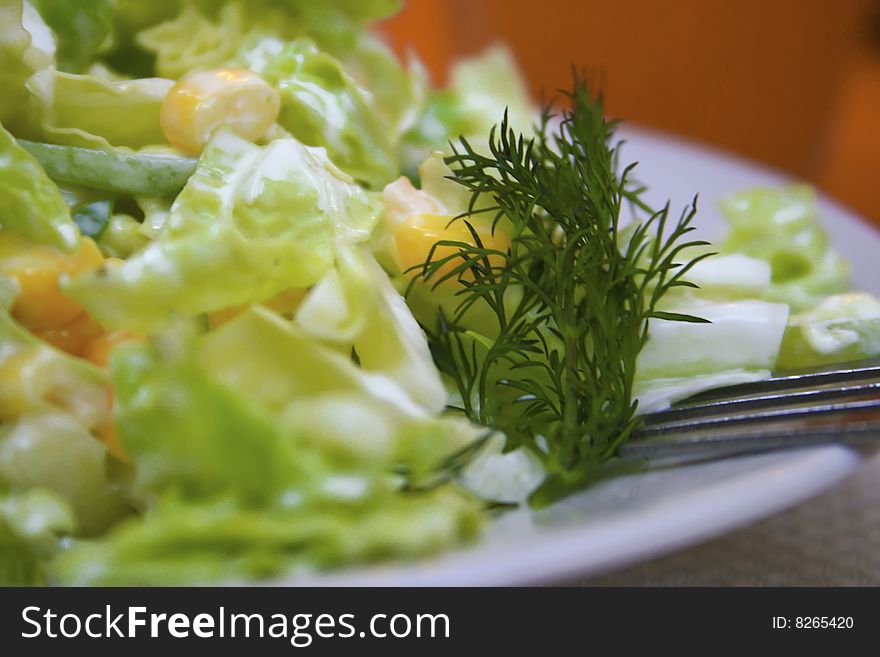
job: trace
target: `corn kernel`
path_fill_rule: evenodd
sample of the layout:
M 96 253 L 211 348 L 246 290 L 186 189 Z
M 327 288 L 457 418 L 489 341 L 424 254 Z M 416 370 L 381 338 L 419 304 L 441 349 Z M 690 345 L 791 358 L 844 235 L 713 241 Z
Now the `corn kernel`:
M 463 220 L 452 221 L 450 216 L 430 214 L 413 214 L 398 224 L 394 234 L 394 242 L 393 257 L 400 271 L 411 277 L 419 275 L 421 271 L 409 269 L 423 265 L 430 257 L 433 263 L 458 253 L 460 249 L 454 246 L 437 246 L 431 254 L 431 248 L 440 241 L 450 241 L 461 242 L 477 246 L 473 236 Z M 509 248 L 509 239 L 500 229 L 493 231 L 481 222 L 471 222 L 484 248 L 505 251 Z M 430 279 L 436 281 L 453 270 L 463 262 L 458 259 L 453 259 L 439 267 Z M 503 266 L 502 256 L 494 255 L 489 257 L 489 261 L 492 266 Z M 454 282 L 451 278 L 447 283 Z
M 102 327 L 98 324 L 85 313 L 81 313 L 71 323 L 64 327 L 54 328 L 34 332 L 37 336 L 56 347 L 74 356 L 83 356 L 89 344 L 104 333 Z
M 12 278 L 18 286 L 18 294 L 11 313 L 22 325 L 33 331 L 42 331 L 64 327 L 72 323 L 84 311 L 80 304 L 63 294 L 58 285 L 61 275 L 69 276 L 100 268 L 103 258 L 96 244 L 89 238 L 82 238 L 79 249 L 74 254 L 67 254 L 48 246 L 38 244 L 7 232 L 0 232 L 0 273 Z
M 216 69 L 197 73 L 182 79 L 174 85 L 164 100 L 160 110 L 160 124 L 164 134 L 171 144 L 190 154 L 199 154 L 214 130 L 225 124 L 245 139 L 254 140 L 263 137 L 276 121 L 280 110 L 280 98 L 278 92 L 260 77 L 246 69 Z

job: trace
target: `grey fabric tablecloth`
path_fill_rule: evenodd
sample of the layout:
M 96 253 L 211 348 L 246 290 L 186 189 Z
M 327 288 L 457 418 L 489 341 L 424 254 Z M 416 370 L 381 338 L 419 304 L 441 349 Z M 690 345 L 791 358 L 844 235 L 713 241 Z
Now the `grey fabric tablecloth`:
M 558 584 L 581 586 L 880 586 L 880 456 L 875 456 L 851 477 L 821 495 L 785 512 L 706 543 L 646 562 L 600 576 L 577 580 L 568 580 Z

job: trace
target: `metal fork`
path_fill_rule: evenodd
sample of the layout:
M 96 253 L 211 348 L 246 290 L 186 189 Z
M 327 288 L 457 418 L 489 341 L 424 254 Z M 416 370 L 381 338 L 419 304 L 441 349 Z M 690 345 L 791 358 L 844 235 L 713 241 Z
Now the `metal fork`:
M 763 381 L 735 385 L 698 394 L 666 410 L 646 415 L 642 427 L 619 450 L 623 458 L 707 457 L 720 456 L 743 452 L 772 450 L 828 444 L 844 444 L 856 446 L 880 446 L 880 357 L 867 360 L 780 374 Z

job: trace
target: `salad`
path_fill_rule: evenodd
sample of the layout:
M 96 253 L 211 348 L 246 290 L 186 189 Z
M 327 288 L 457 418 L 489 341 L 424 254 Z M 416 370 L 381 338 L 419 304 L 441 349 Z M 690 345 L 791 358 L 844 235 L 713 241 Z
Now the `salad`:
M 533 107 L 510 55 L 500 47 L 456 64 L 447 88 L 433 88 L 417 60 L 402 64 L 368 28 L 399 9 L 397 0 L 178 0 L 156 3 L 115 0 L 4 0 L 0 5 L 0 379 L 0 584 L 178 584 L 262 579 L 382 560 L 416 558 L 477 539 L 483 527 L 508 505 L 545 505 L 629 466 L 615 455 L 646 413 L 708 388 L 764 378 L 772 372 L 880 354 L 880 299 L 849 290 L 848 265 L 830 246 L 808 187 L 745 190 L 723 202 L 730 233 L 715 246 L 690 237 L 698 208 L 652 208 L 644 201 L 636 170 L 626 166 L 591 81 L 578 76 L 553 111 Z

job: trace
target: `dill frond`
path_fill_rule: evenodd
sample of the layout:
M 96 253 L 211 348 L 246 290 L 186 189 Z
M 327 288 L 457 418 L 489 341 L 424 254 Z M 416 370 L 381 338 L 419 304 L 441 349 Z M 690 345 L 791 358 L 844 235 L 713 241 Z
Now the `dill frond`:
M 441 241 L 417 270 L 417 279 L 435 287 L 453 278 L 458 284 L 454 313 L 438 313 L 436 325 L 424 327 L 437 365 L 456 384 L 462 400 L 461 411 L 474 421 L 505 433 L 510 447 L 524 446 L 540 457 L 549 476 L 532 501 L 544 504 L 587 483 L 638 425 L 633 389 L 638 354 L 648 338 L 648 320 L 653 317 L 676 321 L 703 321 L 696 317 L 658 311 L 658 303 L 674 287 L 694 286 L 683 277 L 707 253 L 680 263 L 686 249 L 707 244 L 687 239 L 696 210 L 696 199 L 673 221 L 668 205 L 654 212 L 641 200 L 642 189 L 629 181 L 634 164 L 619 170 L 620 144 L 611 144 L 616 123 L 605 120 L 602 95 L 593 95 L 585 79 L 575 74 L 573 89 L 565 94 L 570 103 L 557 124 L 548 106 L 543 112 L 534 136 L 528 139 L 511 128 L 506 114 L 488 136 L 488 149 L 476 149 L 463 137 L 447 159 L 455 181 L 472 192 L 467 211 L 454 219 L 468 224 L 474 243 Z M 510 249 L 504 252 L 485 247 L 469 220 L 481 214 L 510 234 Z M 497 325 L 495 335 L 478 334 L 468 327 L 468 315 L 477 304 L 489 309 Z M 624 230 L 620 222 L 624 205 L 648 211 L 648 217 Z M 438 247 L 455 247 L 450 255 L 434 259 Z

